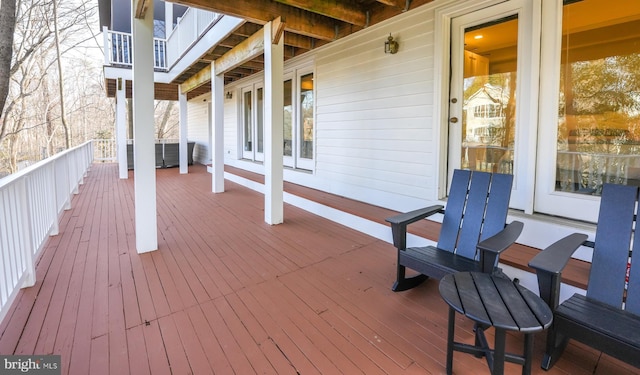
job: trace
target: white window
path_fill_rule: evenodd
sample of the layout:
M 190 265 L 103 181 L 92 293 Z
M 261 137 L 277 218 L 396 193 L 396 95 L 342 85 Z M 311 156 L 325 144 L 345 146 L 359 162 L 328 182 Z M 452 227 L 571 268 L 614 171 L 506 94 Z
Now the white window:
M 283 116 L 283 162 L 285 166 L 298 169 L 313 170 L 315 153 L 315 129 L 314 125 L 315 115 L 314 74 L 309 68 L 285 75 L 284 85 Z M 241 91 L 239 121 L 242 146 L 242 158 L 254 161 L 264 161 L 264 90 L 260 85 L 254 84 L 244 87 Z

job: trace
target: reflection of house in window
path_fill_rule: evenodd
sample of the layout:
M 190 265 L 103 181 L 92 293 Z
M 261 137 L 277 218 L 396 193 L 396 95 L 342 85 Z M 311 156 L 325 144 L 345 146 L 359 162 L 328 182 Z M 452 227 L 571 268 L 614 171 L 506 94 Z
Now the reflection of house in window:
M 468 98 L 463 108 L 466 120 L 466 124 L 465 143 L 471 143 L 489 145 L 500 145 L 500 138 L 503 132 L 505 121 L 505 109 L 509 100 L 508 92 L 501 88 L 490 84 L 486 84 Z

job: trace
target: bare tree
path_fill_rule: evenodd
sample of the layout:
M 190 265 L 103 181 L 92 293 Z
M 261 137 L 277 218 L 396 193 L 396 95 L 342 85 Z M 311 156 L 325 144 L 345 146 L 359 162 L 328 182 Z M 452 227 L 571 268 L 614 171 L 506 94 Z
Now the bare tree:
M 9 92 L 9 88 L 11 72 L 11 65 L 13 53 L 13 47 L 14 33 L 16 21 L 16 0 L 0 0 L 0 113 L 3 113 L 4 107 Z
M 64 78 L 62 66 L 62 62 L 60 42 L 60 33 L 58 25 L 59 22 L 58 17 L 58 9 L 57 0 L 52 0 L 53 10 L 54 37 L 55 43 L 56 59 L 58 70 L 58 86 L 60 94 L 60 118 L 65 134 L 65 145 L 67 149 L 70 148 L 70 131 L 69 126 L 66 120 L 65 110 L 64 89 Z
M 176 101 L 157 101 L 156 103 L 155 110 L 156 114 L 160 117 L 160 121 L 156 121 L 157 125 L 156 134 L 156 139 L 171 138 L 177 138 L 177 124 L 178 122 L 177 115 L 174 111 Z
M 9 72 L 8 89 L 5 105 L 0 115 L 0 159 L 0 172 L 5 168 L 15 173 L 18 157 L 37 161 L 40 154 L 49 155 L 57 150 L 70 147 L 72 143 L 71 123 L 67 121 L 67 114 L 77 109 L 66 105 L 68 100 L 91 93 L 98 98 L 104 99 L 104 89 L 102 80 L 88 77 L 100 77 L 99 64 L 93 64 L 95 68 L 87 69 L 87 66 L 75 66 L 71 69 L 63 68 L 62 62 L 66 55 L 72 55 L 79 44 L 94 38 L 93 33 L 86 29 L 91 23 L 87 19 L 94 15 L 96 7 L 78 6 L 77 1 L 61 2 L 46 0 L 22 0 L 17 3 L 15 27 L 15 37 L 13 43 L 13 58 Z M 76 81 L 65 79 L 63 72 L 74 69 L 79 72 L 94 69 L 93 74 L 84 76 Z M 99 107 L 110 109 L 109 103 L 102 100 L 85 101 L 78 105 L 87 107 L 85 102 L 94 102 Z M 108 122 L 109 116 L 95 115 L 96 123 Z M 73 61 L 83 61 L 87 59 L 85 54 L 76 54 Z M 86 88 L 85 81 L 90 82 L 91 89 Z M 72 71 L 71 77 L 76 76 L 76 71 Z M 77 100 L 72 103 L 78 106 Z

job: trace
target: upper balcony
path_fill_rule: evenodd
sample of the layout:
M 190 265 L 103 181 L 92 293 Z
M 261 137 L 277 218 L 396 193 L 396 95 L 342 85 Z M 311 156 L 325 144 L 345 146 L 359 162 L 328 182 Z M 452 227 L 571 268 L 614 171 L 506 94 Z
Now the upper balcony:
M 170 32 L 166 39 L 154 38 L 154 67 L 156 71 L 168 72 L 198 41 L 223 15 L 217 13 L 194 8 L 188 8 L 176 25 Z M 132 34 L 114 31 L 103 27 L 105 65 L 117 67 L 131 68 L 133 63 L 132 58 Z

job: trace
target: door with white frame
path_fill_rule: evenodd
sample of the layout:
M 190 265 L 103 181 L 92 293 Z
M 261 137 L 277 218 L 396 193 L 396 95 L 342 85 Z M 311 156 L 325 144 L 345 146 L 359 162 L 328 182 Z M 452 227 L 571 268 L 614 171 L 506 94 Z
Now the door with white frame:
M 533 64 L 536 43 L 535 36 L 537 32 L 532 23 L 533 13 L 532 0 L 514 0 L 485 8 L 451 19 L 451 67 L 450 94 L 448 106 L 449 117 L 448 174 L 450 180 L 454 169 L 460 168 L 472 170 L 514 174 L 514 183 L 510 207 L 526 211 L 532 193 L 532 176 L 526 172 L 532 168 L 530 153 L 535 153 L 537 82 L 537 65 Z

